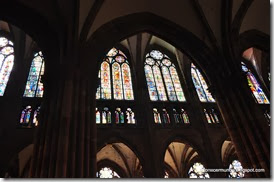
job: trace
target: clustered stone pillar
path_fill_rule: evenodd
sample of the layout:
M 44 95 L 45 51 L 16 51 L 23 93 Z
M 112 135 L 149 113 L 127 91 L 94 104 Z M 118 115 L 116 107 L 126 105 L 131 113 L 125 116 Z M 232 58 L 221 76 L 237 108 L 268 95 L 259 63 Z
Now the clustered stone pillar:
M 252 97 L 246 81 L 243 76 L 236 72 L 233 72 L 233 74 L 222 77 L 214 77 L 214 81 L 216 88 L 216 93 L 217 103 L 225 123 L 227 130 L 234 145 L 239 159 L 242 164 L 243 168 L 248 169 L 254 168 L 255 169 L 264 169 L 266 172 L 245 173 L 245 177 L 270 177 L 270 142 L 270 129 L 258 105 Z
M 53 76 L 47 79 L 46 88 L 47 89 L 45 94 L 41 112 L 40 125 L 35 136 L 35 144 L 33 156 L 30 169 L 29 177 L 84 177 L 95 177 L 96 165 L 96 143 L 95 136 L 96 132 L 95 119 L 95 112 L 92 110 L 95 106 L 95 98 L 92 97 L 92 91 L 95 92 L 90 87 L 91 83 L 74 65 L 68 65 L 70 66 L 65 66 Z

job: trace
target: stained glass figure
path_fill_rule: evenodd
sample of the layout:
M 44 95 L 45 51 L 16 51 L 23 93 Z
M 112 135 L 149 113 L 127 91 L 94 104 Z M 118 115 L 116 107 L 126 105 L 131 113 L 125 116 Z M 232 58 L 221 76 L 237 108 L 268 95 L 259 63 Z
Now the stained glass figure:
M 43 95 L 44 89 L 43 84 L 41 81 L 41 76 L 44 75 L 44 59 L 41 51 L 39 52 L 34 54 L 34 59 L 33 57 L 32 63 L 30 69 L 28 78 L 27 83 L 25 88 L 24 97 L 43 97 Z
M 189 120 L 189 118 L 186 111 L 183 109 L 181 109 L 181 117 L 183 118 L 183 122 L 186 124 L 190 123 Z
M 155 123 L 163 123 L 161 121 L 160 114 L 156 108 L 153 108 L 154 120 Z
M 107 107 L 105 107 L 102 112 L 102 124 L 111 124 L 111 113 Z
M 182 119 L 180 115 L 175 108 L 174 110 L 173 108 L 173 113 L 174 119 L 176 124 L 181 123 L 182 123 Z
M 24 124 L 25 125 L 29 124 L 31 117 L 32 110 L 31 106 L 26 106 L 26 108 L 22 110 L 20 120 L 20 124 Z
M 101 168 L 97 174 L 97 177 L 100 178 L 120 178 L 120 176 L 112 169 L 108 167 L 104 167 L 102 168 Z
M 100 124 L 101 123 L 101 119 L 100 112 L 97 107 L 96 109 L 96 124 Z
M 162 67 L 162 72 L 164 79 L 167 90 L 168 96 L 170 101 L 176 101 L 177 99 L 175 91 L 173 85 L 170 75 L 168 68 L 165 66 Z
M 217 114 L 215 110 L 213 109 L 211 109 L 212 114 L 216 123 L 219 123 L 219 119 Z
M 125 64 L 122 64 L 122 70 L 123 86 L 124 96 L 125 100 L 132 100 L 134 99 L 133 92 L 131 77 L 130 68 L 128 64 L 127 63 L 123 63 Z
M 192 167 L 190 167 L 188 174 L 189 174 L 189 178 L 201 178 L 205 179 L 206 178 L 210 178 L 209 174 L 206 171 L 204 166 L 200 163 L 196 162 L 197 163 L 194 163 Z
M 124 123 L 124 114 L 121 110 L 121 108 L 116 108 L 115 115 L 115 122 L 116 124 L 120 124 Z
M 206 117 L 208 123 L 212 123 L 213 122 L 206 109 L 204 109 L 204 113 Z
M 38 126 L 38 119 L 40 112 L 40 107 L 38 107 L 34 112 L 33 118 L 33 122 L 34 126 Z
M 204 113 L 206 117 L 208 123 L 220 123 L 220 121 L 217 114 L 216 110 L 212 108 L 213 109 L 204 109 Z
M 120 65 L 118 63 L 114 63 L 113 65 L 112 63 L 112 69 L 113 81 L 113 85 L 114 99 L 118 100 L 122 100 L 123 98 L 123 94 L 122 89 L 123 91 L 122 85 L 121 74 Z
M 243 168 L 241 164 L 238 160 L 234 160 L 229 166 L 230 173 L 229 174 L 229 178 L 242 178 L 244 177 L 244 173 Z
M 163 82 L 162 76 L 160 70 L 158 66 L 153 66 L 153 72 L 155 79 L 157 89 L 159 96 L 159 100 L 164 101 L 166 101 L 167 100 L 166 93 Z
M 135 124 L 136 123 L 134 113 L 131 109 L 132 108 L 127 108 L 126 115 L 127 119 L 127 123 L 130 124 Z
M 130 67 L 127 58 L 123 52 L 115 48 L 112 48 L 107 54 L 103 61 L 101 65 L 101 68 L 99 72 L 100 83 L 96 94 L 96 99 L 105 99 L 126 100 L 134 100 L 134 97 L 132 84 Z M 98 93 L 100 91 L 101 95 Z
M 0 37 L 0 96 L 3 96 L 9 79 L 14 63 L 14 54 L 13 43 L 6 38 L 4 37 Z
M 104 99 L 111 99 L 111 86 L 110 73 L 109 62 L 108 64 L 105 60 L 101 65 L 101 98 Z
M 166 124 L 170 124 L 170 120 L 169 115 L 166 110 L 167 109 L 164 109 L 162 110 L 163 114 L 163 122 Z
M 165 101 L 178 101 L 182 102 L 185 101 L 185 98 L 181 85 L 175 66 L 171 61 L 168 56 L 162 53 L 158 50 L 152 50 L 151 52 L 146 55 L 145 65 L 144 67 L 147 84 L 150 98 L 151 101 L 158 101 L 156 100 Z
M 181 102 L 185 101 L 185 97 L 181 86 L 177 72 L 174 66 L 174 65 L 169 68 L 172 79 L 172 83 L 173 82 L 177 97 L 178 101 L 182 101 Z
M 211 93 L 208 91 L 208 87 L 206 82 L 204 78 L 200 72 L 192 62 L 191 67 L 191 73 L 193 82 L 197 92 L 199 98 L 201 102 L 215 102 L 214 98 L 213 98 Z
M 145 72 L 148 88 L 150 99 L 150 100 L 155 101 L 159 100 L 158 99 L 158 94 L 156 90 L 156 85 L 154 79 L 153 73 L 152 72 L 152 68 L 150 66 L 146 65 L 145 68 Z
M 257 102 L 257 103 L 262 104 L 268 104 L 270 103 L 267 97 L 263 91 L 260 85 L 255 77 L 251 72 L 246 66 L 243 62 L 241 62 L 242 66 L 242 71 L 246 73 L 246 77 L 247 77 L 248 84 Z

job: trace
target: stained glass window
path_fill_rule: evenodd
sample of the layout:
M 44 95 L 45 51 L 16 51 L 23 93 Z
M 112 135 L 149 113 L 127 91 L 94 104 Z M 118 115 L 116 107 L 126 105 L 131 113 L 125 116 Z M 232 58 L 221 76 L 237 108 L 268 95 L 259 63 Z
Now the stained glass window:
M 38 119 L 40 112 L 40 107 L 39 107 L 34 111 L 33 122 L 34 126 L 38 126 Z
M 162 110 L 163 114 L 163 122 L 167 124 L 171 123 L 170 122 L 169 114 L 167 113 L 166 109 L 164 109 Z
M 136 123 L 134 113 L 131 109 L 132 108 L 127 108 L 126 115 L 127 119 L 127 123 L 130 124 L 135 124 Z
M 248 84 L 257 102 L 257 103 L 262 104 L 268 104 L 270 103 L 268 99 L 262 89 L 260 85 L 255 77 L 251 72 L 242 61 L 241 65 L 242 63 L 242 71 L 246 73 L 246 77 L 247 77 Z
M 133 89 L 132 84 L 130 67 L 127 58 L 123 52 L 115 48 L 112 48 L 107 54 L 102 63 L 101 66 L 98 77 L 99 77 L 100 81 L 99 87 L 98 87 L 96 95 L 96 99 L 104 99 L 127 100 L 134 100 Z
M 97 172 L 96 176 L 99 178 L 120 178 L 120 176 L 112 169 L 108 167 L 105 167 L 101 168 L 99 172 Z
M 191 73 L 193 82 L 197 92 L 199 98 L 201 102 L 215 102 L 215 101 L 211 94 L 208 90 L 208 87 L 206 82 L 204 78 L 200 72 L 192 62 L 191 67 Z
M 100 85 L 101 89 L 101 98 L 104 99 L 111 99 L 111 87 L 110 72 L 109 63 L 105 61 L 101 64 L 101 87 Z
M 146 65 L 145 68 L 145 72 L 148 88 L 149 94 L 150 96 L 150 100 L 155 101 L 159 100 L 158 99 L 158 94 L 156 90 L 156 87 L 153 74 L 152 72 L 152 68 L 150 66 Z
M 216 109 L 211 109 L 211 112 L 213 116 L 216 123 L 219 123 L 219 119 L 217 114 L 215 110 Z
M 31 106 L 26 106 L 26 108 L 22 110 L 20 120 L 20 124 L 29 124 L 31 117 L 32 110 Z
M 180 115 L 175 108 L 174 110 L 173 108 L 173 114 L 175 122 L 176 123 L 181 123 L 182 119 L 181 121 L 181 116 Z
M 102 112 L 102 124 L 110 124 L 111 122 L 111 113 L 107 107 L 105 107 Z
M 209 115 L 206 109 L 204 109 L 204 113 L 206 117 L 208 123 L 212 123 L 211 117 Z
M 116 108 L 115 115 L 115 123 L 117 124 L 121 123 L 119 124 L 124 123 L 124 114 L 121 110 L 121 108 Z
M 10 74 L 12 70 L 14 63 L 14 52 L 13 43 L 6 38 L 4 37 L 0 37 L 0 96 L 3 96 L 7 85 L 8 79 L 9 81 Z
M 244 177 L 244 173 L 243 168 L 241 164 L 238 160 L 234 160 L 229 166 L 230 173 L 229 174 L 229 178 L 242 178 Z
M 161 121 L 160 114 L 156 108 L 153 108 L 154 122 L 157 123 L 163 123 Z
M 189 170 L 188 175 L 189 173 L 189 178 L 210 178 L 209 174 L 206 171 L 204 166 L 200 163 L 196 162 L 197 163 L 194 163 L 192 167 Z
M 187 113 L 184 109 L 181 109 L 181 115 L 183 119 L 183 121 L 185 124 L 190 123 L 189 120 Z
M 100 124 L 101 122 L 101 117 L 100 112 L 97 107 L 95 112 L 96 116 L 96 124 Z
M 159 101 L 157 100 L 164 101 L 178 101 L 182 102 L 185 101 L 185 98 L 181 85 L 175 66 L 171 61 L 169 57 L 166 55 L 157 50 L 152 50 L 151 52 L 146 55 L 145 65 L 144 68 L 150 99 L 152 101 Z
M 43 97 L 43 95 L 44 89 L 43 84 L 41 81 L 41 77 L 44 73 L 44 59 L 41 51 L 39 52 L 34 54 L 34 58 L 31 65 L 27 82 L 24 94 L 24 97 Z
M 187 124 L 190 123 L 189 120 L 189 118 L 186 111 L 183 109 L 179 110 L 179 111 L 178 113 L 176 109 L 173 109 L 173 114 L 175 122 L 175 123 L 179 124 L 177 123 L 183 123 Z
M 215 110 L 216 109 L 204 109 L 204 113 L 206 117 L 208 123 L 220 123 L 218 116 Z

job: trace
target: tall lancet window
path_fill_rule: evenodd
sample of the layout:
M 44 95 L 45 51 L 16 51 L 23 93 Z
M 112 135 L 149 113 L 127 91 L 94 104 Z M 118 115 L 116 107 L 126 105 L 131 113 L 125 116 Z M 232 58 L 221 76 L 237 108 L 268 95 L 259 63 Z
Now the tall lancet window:
M 96 99 L 104 99 L 109 100 L 107 99 L 124 100 L 134 100 L 133 90 L 131 76 L 131 72 L 129 64 L 126 55 L 121 51 L 115 48 L 112 48 L 107 54 L 102 63 L 101 64 L 99 75 L 100 81 L 100 85 L 97 90 Z
M 270 103 L 267 97 L 262 89 L 260 85 L 255 77 L 243 62 L 241 62 L 242 70 L 244 72 L 245 72 L 247 78 L 248 84 L 251 90 L 254 97 L 258 104 L 268 104 Z
M 211 94 L 208 90 L 208 87 L 206 82 L 204 78 L 196 66 L 192 63 L 191 66 L 191 73 L 193 82 L 197 92 L 199 98 L 201 102 L 215 102 L 215 101 Z
M 14 63 L 14 53 L 13 42 L 4 37 L 0 37 L 0 96 L 3 96 L 9 79 Z
M 24 97 L 43 97 L 44 87 L 43 88 L 43 83 L 41 83 L 41 77 L 44 73 L 44 59 L 41 51 L 38 51 L 40 52 L 34 54 L 34 58 L 33 58 L 29 73 L 27 83 L 25 88 Z
M 173 102 L 176 101 L 182 102 L 186 101 L 185 98 L 179 78 L 177 71 L 174 64 L 172 62 L 168 56 L 157 50 L 152 50 L 151 52 L 146 55 L 145 65 L 144 67 L 150 99 L 152 101 L 168 101 L 168 100 Z
M 159 124 L 167 125 L 174 124 L 183 124 L 185 123 L 178 119 L 179 113 L 178 115 L 177 111 L 184 110 L 184 105 L 186 101 L 182 86 L 179 77 L 176 66 L 170 57 L 158 50 L 153 50 L 146 54 L 144 65 L 144 71 L 147 83 L 147 86 L 150 100 L 152 101 L 153 109 L 154 123 Z M 161 101 L 161 104 L 156 104 Z M 176 114 L 173 113 L 176 112 Z
M 102 60 L 98 76 L 99 80 L 99 85 L 97 89 L 96 96 L 97 101 L 96 120 L 96 124 L 102 124 L 106 125 L 113 124 L 118 124 L 122 125 L 127 124 L 136 124 L 134 112 L 134 97 L 132 79 L 130 64 L 128 58 L 125 53 L 120 50 L 116 48 L 112 48 L 106 55 L 104 59 Z
M 202 105 L 204 107 L 203 112 L 206 120 L 208 124 L 220 124 L 221 122 L 221 120 L 219 112 L 216 106 L 216 104 L 215 100 L 210 92 L 209 93 L 208 86 L 204 77 L 197 67 L 192 63 L 191 64 L 191 72 L 192 80 L 196 90 L 197 94 Z

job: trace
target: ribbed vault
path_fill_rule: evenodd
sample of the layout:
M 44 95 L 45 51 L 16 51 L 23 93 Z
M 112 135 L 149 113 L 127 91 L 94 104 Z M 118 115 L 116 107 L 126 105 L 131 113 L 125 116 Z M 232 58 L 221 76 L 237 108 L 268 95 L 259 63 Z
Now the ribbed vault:
M 141 177 L 143 176 L 142 167 L 138 158 L 135 154 L 129 147 L 122 143 L 111 143 L 113 144 L 108 144 L 100 150 L 97 154 L 97 164 L 101 161 L 106 161 L 108 160 L 115 163 L 116 164 L 120 167 L 121 167 L 123 171 L 126 175 L 126 177 Z

